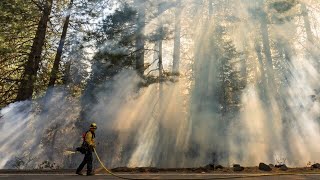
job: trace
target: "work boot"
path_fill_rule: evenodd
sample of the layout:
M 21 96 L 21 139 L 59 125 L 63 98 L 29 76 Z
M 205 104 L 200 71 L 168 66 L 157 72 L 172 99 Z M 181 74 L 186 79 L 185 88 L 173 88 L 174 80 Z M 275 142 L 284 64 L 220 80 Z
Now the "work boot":
M 96 175 L 92 172 L 88 173 L 87 172 L 87 176 L 92 176 Z
M 77 175 L 81 175 L 82 177 L 83 173 L 77 171 L 76 173 Z

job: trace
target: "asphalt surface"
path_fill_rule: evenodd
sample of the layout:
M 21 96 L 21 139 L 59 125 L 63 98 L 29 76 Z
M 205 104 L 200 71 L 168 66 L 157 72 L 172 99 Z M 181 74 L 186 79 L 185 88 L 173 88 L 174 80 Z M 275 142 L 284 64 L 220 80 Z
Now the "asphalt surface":
M 197 180 L 204 179 L 241 179 L 264 180 L 272 180 L 276 179 L 287 180 L 320 180 L 320 174 L 312 174 L 282 175 L 258 174 L 249 174 L 251 175 L 245 174 L 189 174 L 161 173 L 159 174 L 117 174 L 123 177 L 133 179 L 193 179 Z M 87 180 L 103 180 L 120 179 L 110 175 L 98 174 L 94 176 L 80 176 L 72 174 L 22 174 L 24 173 L 14 174 L 11 173 L 5 174 L 0 173 L 0 179 L 2 180 L 6 179 L 11 180 L 56 180 L 76 180 L 80 179 Z

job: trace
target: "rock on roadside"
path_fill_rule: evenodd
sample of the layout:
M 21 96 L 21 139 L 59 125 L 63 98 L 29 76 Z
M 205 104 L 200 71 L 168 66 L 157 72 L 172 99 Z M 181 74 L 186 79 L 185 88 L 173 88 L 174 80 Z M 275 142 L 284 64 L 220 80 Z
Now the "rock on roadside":
M 260 163 L 259 166 L 259 170 L 264 171 L 271 171 L 272 169 L 270 166 L 264 163 Z
M 318 163 L 316 163 L 311 166 L 311 167 L 316 169 L 320 169 L 320 164 Z
M 245 170 L 244 169 L 244 167 L 243 167 L 238 164 L 234 164 L 233 167 L 233 171 L 237 171 L 237 172 Z
M 289 170 L 288 169 L 288 168 L 284 163 L 279 169 L 283 171 Z

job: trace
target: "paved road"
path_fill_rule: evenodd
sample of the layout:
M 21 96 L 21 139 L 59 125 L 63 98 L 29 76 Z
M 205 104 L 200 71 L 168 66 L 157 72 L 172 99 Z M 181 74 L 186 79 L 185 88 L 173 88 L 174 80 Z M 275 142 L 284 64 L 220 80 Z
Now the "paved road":
M 243 179 L 248 180 L 246 179 L 259 180 L 274 180 L 278 179 L 285 180 L 320 180 L 320 174 L 306 175 L 301 174 L 299 175 L 284 175 L 278 176 L 274 175 L 272 176 L 268 175 L 257 177 L 259 175 L 248 175 L 220 174 L 222 175 L 216 174 L 166 174 L 161 174 L 122 174 L 121 176 L 128 178 L 137 179 L 194 179 L 198 180 L 203 179 Z M 9 180 L 67 180 L 94 180 L 92 179 L 99 180 L 104 180 L 119 179 L 110 175 L 106 175 L 84 176 L 79 176 L 71 174 L 0 174 L 0 180 L 8 179 Z

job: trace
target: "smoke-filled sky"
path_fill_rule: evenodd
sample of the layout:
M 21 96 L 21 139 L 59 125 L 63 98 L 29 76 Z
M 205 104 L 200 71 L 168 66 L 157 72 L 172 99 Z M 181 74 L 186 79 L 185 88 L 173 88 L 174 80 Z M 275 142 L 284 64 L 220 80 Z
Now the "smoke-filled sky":
M 181 43 L 180 76 L 164 82 L 151 84 L 145 87 L 138 86 L 145 81 L 133 70 L 124 70 L 97 86 L 99 90 L 94 95 L 97 100 L 86 112 L 88 118 L 80 128 L 78 123 L 83 102 L 58 88 L 54 89 L 54 94 L 50 98 L 14 103 L 1 109 L 0 136 L 5 138 L 0 139 L 0 168 L 16 168 L 19 158 L 26 162 L 18 168 L 39 168 L 44 161 L 55 163 L 55 167 L 75 167 L 82 156 L 78 154 L 65 155 L 64 151 L 73 149 L 81 143 L 80 137 L 83 129 L 92 122 L 98 123 L 97 139 L 99 143 L 97 150 L 108 167 L 128 166 L 187 167 L 202 166 L 209 163 L 217 163 L 228 166 L 238 163 L 248 166 L 256 166 L 259 162 L 272 163 L 285 163 L 290 166 L 304 166 L 309 162 L 320 161 L 320 145 L 316 142 L 320 137 L 320 121 L 319 48 L 319 20 L 320 3 L 314 0 L 305 1 L 241 0 L 221 0 L 215 1 L 181 0 L 181 6 L 176 6 L 174 1 L 151 0 L 146 2 L 134 1 L 124 1 L 136 8 L 147 8 L 147 13 L 144 34 L 147 36 L 155 32 L 159 24 L 168 28 L 169 38 L 163 40 L 163 53 L 164 69 L 171 72 L 174 48 L 175 13 L 178 9 L 181 13 Z M 145 60 L 151 63 L 158 54 L 148 50 L 145 55 Z M 154 12 L 162 4 L 163 13 L 153 17 Z M 155 42 L 146 42 L 146 49 L 155 48 Z M 144 73 L 157 67 L 156 63 Z

